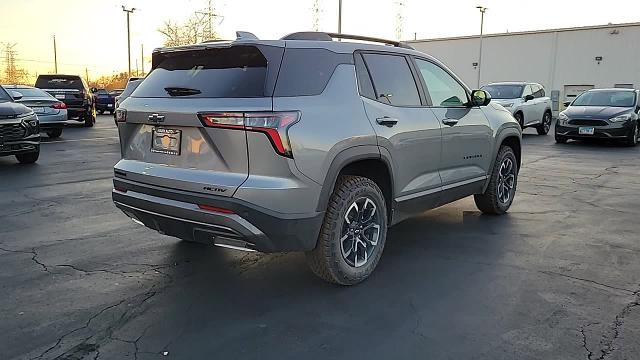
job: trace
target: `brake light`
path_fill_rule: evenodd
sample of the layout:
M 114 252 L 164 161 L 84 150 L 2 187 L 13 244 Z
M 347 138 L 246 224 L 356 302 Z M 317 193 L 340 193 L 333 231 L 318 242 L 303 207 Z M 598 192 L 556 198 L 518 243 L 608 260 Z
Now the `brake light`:
M 52 108 L 57 109 L 66 109 L 67 107 L 65 103 L 63 102 L 58 102 L 51 105 Z
M 220 208 L 202 204 L 198 204 L 198 207 L 202 210 L 213 212 L 216 212 L 226 214 L 234 214 L 234 212 L 228 209 Z
M 289 127 L 299 121 L 300 113 L 296 111 L 289 111 L 287 112 L 248 112 L 242 113 L 238 112 L 220 113 L 203 113 L 197 114 L 204 126 L 231 129 L 239 129 L 248 131 L 265 133 L 270 141 L 276 152 L 280 155 L 293 158 L 287 131 Z
M 126 111 L 125 109 L 117 108 L 115 112 L 115 118 L 116 122 L 125 122 L 126 120 Z

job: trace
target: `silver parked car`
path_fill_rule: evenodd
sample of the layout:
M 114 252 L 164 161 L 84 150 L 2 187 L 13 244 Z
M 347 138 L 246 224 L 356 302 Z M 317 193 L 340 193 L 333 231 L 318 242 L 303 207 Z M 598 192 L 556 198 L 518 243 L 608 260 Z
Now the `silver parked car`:
M 43 131 L 51 138 L 57 138 L 61 136 L 65 124 L 68 119 L 67 110 L 65 103 L 55 98 L 48 93 L 38 88 L 22 85 L 2 85 L 11 95 L 16 103 L 20 103 L 32 109 L 38 117 L 40 128 Z
M 509 110 L 520 124 L 522 128 L 535 127 L 539 135 L 545 135 L 549 132 L 552 122 L 552 102 L 550 98 L 546 96 L 545 90 L 543 86 L 537 83 L 513 82 L 503 82 L 501 83 L 493 83 L 482 87 L 482 89 L 490 93 L 493 101 L 503 106 Z
M 388 227 L 424 211 L 474 194 L 477 207 L 487 214 L 504 214 L 514 201 L 521 158 L 521 128 L 508 111 L 494 103 L 484 90 L 471 90 L 441 62 L 400 42 L 354 36 L 314 32 L 291 34 L 279 40 L 259 40 L 252 34 L 239 32 L 237 40 L 154 50 L 152 70 L 131 96 L 121 103 L 116 115 L 123 158 L 115 165 L 113 199 L 117 207 L 137 222 L 170 236 L 246 251 L 276 252 L 305 251 L 313 273 L 330 282 L 348 285 L 362 281 L 372 273 L 382 255 Z M 373 41 L 377 43 L 337 42 L 335 38 Z

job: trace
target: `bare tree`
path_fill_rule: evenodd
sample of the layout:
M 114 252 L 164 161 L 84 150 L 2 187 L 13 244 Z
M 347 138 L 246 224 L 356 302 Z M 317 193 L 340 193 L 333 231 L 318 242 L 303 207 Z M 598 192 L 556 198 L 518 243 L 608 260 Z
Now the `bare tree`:
M 210 0 L 206 9 L 194 12 L 184 23 L 173 22 L 170 20 L 165 21 L 162 27 L 158 31 L 165 36 L 164 46 L 177 46 L 193 44 L 208 40 L 212 40 L 219 39 L 217 32 L 215 28 L 214 19 L 221 16 L 216 14 L 211 0 Z

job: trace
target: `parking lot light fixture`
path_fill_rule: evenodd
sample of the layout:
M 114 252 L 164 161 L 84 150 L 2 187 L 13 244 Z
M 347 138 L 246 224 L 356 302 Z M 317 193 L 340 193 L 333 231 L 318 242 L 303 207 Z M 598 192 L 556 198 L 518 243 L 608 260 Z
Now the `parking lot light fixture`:
M 487 9 L 489 8 L 481 6 L 477 6 L 476 8 L 480 11 L 481 15 L 480 34 L 479 56 L 478 61 L 478 69 L 477 84 L 477 88 L 480 88 L 481 73 L 482 61 L 483 39 L 483 31 L 484 15 Z
M 127 35 L 128 57 L 128 76 L 130 79 L 131 75 L 131 53 L 130 32 L 130 14 L 137 10 L 136 8 L 127 9 L 124 5 L 122 5 L 122 9 L 125 13 L 126 11 L 127 27 Z

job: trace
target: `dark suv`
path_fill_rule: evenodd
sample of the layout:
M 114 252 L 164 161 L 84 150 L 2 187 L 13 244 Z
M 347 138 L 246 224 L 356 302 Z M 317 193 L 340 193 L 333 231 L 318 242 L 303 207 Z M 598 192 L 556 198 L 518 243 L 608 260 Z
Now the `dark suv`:
M 57 99 L 65 103 L 68 111 L 68 115 L 70 119 L 74 118 L 83 122 L 86 127 L 91 127 L 95 124 L 96 118 L 96 112 L 94 100 L 92 93 L 84 79 L 79 76 L 73 75 L 64 75 L 56 74 L 54 75 L 39 75 L 36 81 L 35 87 L 45 90 Z
M 0 156 L 7 156 L 14 155 L 20 163 L 34 163 L 38 160 L 40 147 L 40 131 L 37 117 L 33 110 L 21 104 L 14 102 L 13 98 L 0 85 Z
M 270 252 L 305 251 L 312 271 L 326 281 L 352 285 L 365 279 L 375 268 L 383 251 L 388 227 L 421 212 L 474 194 L 478 209 L 489 214 L 505 214 L 514 199 L 521 152 L 521 127 L 504 107 L 493 103 L 485 90 L 470 91 L 443 63 L 402 43 L 356 36 L 322 33 L 296 33 L 279 40 L 263 41 L 248 33 L 239 33 L 237 40 L 154 50 L 151 72 L 116 112 L 123 158 L 115 166 L 113 201 L 128 217 L 164 234 L 239 250 Z M 337 37 L 374 41 L 380 44 L 332 41 Z

